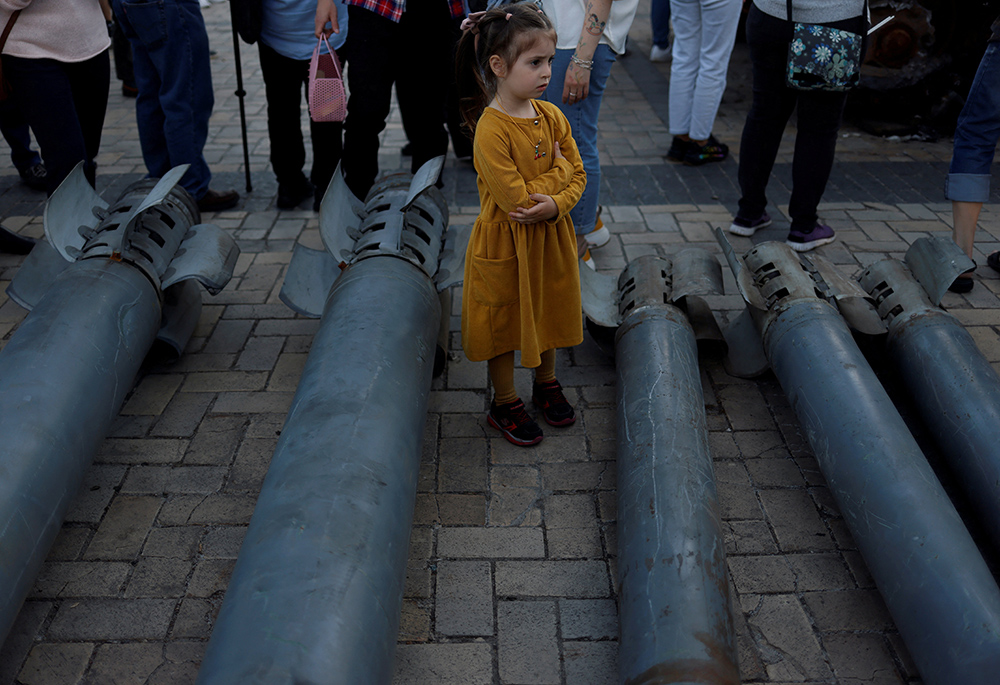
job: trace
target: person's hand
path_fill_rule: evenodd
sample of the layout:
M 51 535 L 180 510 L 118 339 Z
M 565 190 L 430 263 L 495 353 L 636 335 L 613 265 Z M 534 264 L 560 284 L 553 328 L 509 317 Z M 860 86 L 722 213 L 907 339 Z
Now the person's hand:
M 570 61 L 565 77 L 562 98 L 563 103 L 571 105 L 577 104 L 587 97 L 589 93 L 590 70 L 585 69 Z
M 527 209 L 519 207 L 509 214 L 511 219 L 520 223 L 525 224 L 535 223 L 548 220 L 554 218 L 558 215 L 558 207 L 554 200 L 551 196 L 540 194 L 532 194 L 528 198 L 537 203 L 532 207 Z
M 328 37 L 333 33 L 339 34 L 340 30 L 339 28 L 337 7 L 334 0 L 317 0 L 317 8 L 315 18 L 315 35 L 318 39 L 324 35 Z
M 566 159 L 564 155 L 562 154 L 559 142 L 555 140 L 554 147 L 554 154 L 555 158 L 562 159 Z

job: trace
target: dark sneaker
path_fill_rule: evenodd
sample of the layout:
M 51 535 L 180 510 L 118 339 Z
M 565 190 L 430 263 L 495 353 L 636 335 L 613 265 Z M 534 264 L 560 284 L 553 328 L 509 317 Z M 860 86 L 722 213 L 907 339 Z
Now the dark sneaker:
M 737 235 L 748 237 L 752 236 L 757 230 L 771 225 L 772 221 L 768 214 L 765 211 L 761 216 L 753 220 L 748 220 L 737 216 L 728 228 L 728 232 Z
M 704 145 L 699 145 L 694 142 L 690 143 L 691 146 L 688 151 L 683 160 L 686 165 L 698 166 L 711 162 L 721 162 L 727 158 L 729 149 L 728 146 L 720 142 L 711 135 Z
M 31 251 L 37 241 L 35 239 L 22 236 L 5 228 L 0 225 L 0 253 L 14 254 L 19 255 L 26 255 Z
M 293 209 L 297 207 L 307 198 L 314 197 L 315 191 L 313 184 L 303 177 L 297 182 L 293 183 L 279 184 L 276 205 L 278 209 Z
M 197 202 L 198 207 L 201 212 L 213 212 L 222 211 L 234 207 L 239 201 L 239 194 L 234 190 L 220 191 L 216 191 L 209 189 Z
M 541 410 L 544 418 L 548 424 L 555 426 L 566 426 L 575 423 L 575 415 L 573 407 L 569 404 L 564 395 L 557 379 L 549 382 L 540 384 L 533 384 L 533 401 Z
M 489 424 L 501 431 L 506 439 L 513 444 L 520 446 L 529 446 L 539 443 L 543 438 L 542 430 L 538 425 L 527 413 L 523 402 L 519 399 L 512 402 L 498 405 L 493 400 L 487 417 Z
M 674 135 L 671 146 L 666 154 L 667 159 L 677 162 L 684 162 L 686 156 L 690 150 L 699 147 L 691 141 L 684 140 Z
M 19 170 L 20 179 L 30 188 L 39 191 L 43 191 L 47 189 L 47 170 L 43 163 L 39 162 L 23 170 Z
M 817 224 L 810 232 L 806 233 L 794 229 L 789 232 L 786 243 L 796 251 L 801 252 L 809 251 L 817 247 L 831 243 L 835 240 L 835 233 L 831 227 L 821 224 Z

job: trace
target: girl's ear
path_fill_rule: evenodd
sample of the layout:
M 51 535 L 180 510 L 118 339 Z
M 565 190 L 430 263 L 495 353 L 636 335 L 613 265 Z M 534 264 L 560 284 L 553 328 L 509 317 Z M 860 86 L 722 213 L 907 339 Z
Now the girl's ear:
M 489 57 L 488 63 L 494 75 L 498 78 L 505 78 L 506 72 L 506 66 L 502 58 L 499 55 L 495 54 Z

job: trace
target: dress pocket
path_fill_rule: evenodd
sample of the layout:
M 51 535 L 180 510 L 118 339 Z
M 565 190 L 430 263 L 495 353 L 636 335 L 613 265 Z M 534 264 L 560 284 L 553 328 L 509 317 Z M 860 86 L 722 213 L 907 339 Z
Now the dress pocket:
M 488 306 L 495 307 L 510 305 L 519 301 L 518 259 L 516 254 L 506 258 L 498 259 L 488 259 L 473 256 L 471 264 L 471 294 L 478 303 Z

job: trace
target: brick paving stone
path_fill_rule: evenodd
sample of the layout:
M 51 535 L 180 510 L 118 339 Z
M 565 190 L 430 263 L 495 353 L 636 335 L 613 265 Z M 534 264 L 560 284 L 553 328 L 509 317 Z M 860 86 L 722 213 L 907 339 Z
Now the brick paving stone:
M 616 639 L 618 635 L 617 610 L 614 600 L 608 599 L 563 599 L 558 602 L 559 607 L 561 630 L 561 637 L 565 640 L 587 639 L 591 640 Z
M 176 602 L 168 599 L 87 599 L 61 603 L 48 630 L 48 635 L 55 640 L 150 640 L 163 639 L 166 635 Z
M 131 685 L 137 683 L 144 683 L 164 661 L 164 645 L 160 643 L 126 643 L 124 644 L 101 644 L 96 648 L 93 661 L 88 676 L 90 681 L 96 685 L 102 683 L 109 685 Z
M 116 496 L 85 553 L 84 558 L 106 560 L 133 560 L 138 554 L 163 502 L 161 497 Z
M 184 377 L 176 374 L 153 374 L 145 377 L 122 408 L 121 413 L 127 415 L 140 414 L 158 416 L 163 412 L 174 396 L 177 390 L 184 381 Z
M 207 598 L 225 591 L 235 566 L 235 558 L 229 558 L 220 559 L 207 558 L 198 562 L 191 577 L 186 590 L 188 596 L 200 598 Z
M 898 685 L 904 682 L 901 677 L 892 658 L 891 652 L 882 635 L 843 635 L 833 634 L 824 637 L 824 644 L 835 674 L 840 682 L 852 685 L 864 683 L 875 685 Z
M 204 532 L 203 527 L 191 526 L 177 526 L 179 527 L 154 528 L 150 531 L 142 550 L 143 557 L 154 558 L 160 557 L 185 559 L 192 558 L 197 551 Z
M 557 684 L 561 682 L 560 657 L 557 641 L 555 603 L 550 601 L 499 601 L 497 608 L 498 657 L 500 681 L 504 683 L 520 683 L 535 685 Z
M 188 441 L 180 439 L 154 438 L 145 438 L 141 439 L 106 439 L 96 457 L 96 461 L 100 463 L 118 463 L 131 464 L 154 463 L 175 463 L 181 460 L 187 447 Z
M 438 685 L 489 685 L 494 682 L 493 675 L 493 648 L 487 643 L 441 643 L 443 644 L 412 645 L 404 644 L 397 647 L 395 658 L 394 685 L 425 685 L 432 682 Z
M 120 485 L 127 471 L 126 466 L 97 464 L 92 466 L 85 475 L 83 484 L 66 517 L 66 522 L 99 523 L 117 489 Z
M 831 549 L 835 547 L 835 543 L 818 513 L 813 501 L 805 490 L 763 490 L 758 494 L 775 533 L 780 548 L 785 551 L 795 551 L 815 549 Z
M 527 528 L 489 527 L 485 528 L 467 527 L 444 527 L 438 531 L 438 554 L 445 558 L 542 558 L 544 554 L 544 544 L 542 531 L 538 528 Z
M 492 636 L 494 632 L 492 570 L 490 561 L 441 561 L 437 568 L 435 602 L 436 609 L 435 631 L 441 635 L 456 636 Z
M 33 589 L 29 595 L 32 599 L 51 599 L 67 597 L 114 597 L 118 595 L 132 569 L 131 565 L 127 563 L 91 562 L 76 563 L 69 562 L 46 562 L 36 578 Z
M 188 576 L 191 571 L 192 563 L 186 559 L 172 558 L 142 558 L 138 562 L 125 590 L 125 598 L 162 597 L 179 597 L 184 594 Z
M 181 493 L 209 493 L 219 491 L 227 471 L 221 467 L 203 466 L 182 466 L 178 467 L 162 466 L 136 466 L 131 468 L 119 492 L 127 494 L 159 494 L 168 492 Z
M 553 597 L 601 598 L 609 596 L 609 577 L 606 562 L 596 560 L 582 561 L 554 561 L 500 561 L 496 563 L 496 592 L 499 597 Z
M 17 681 L 26 685 L 53 685 L 59 683 L 76 683 L 82 678 L 94 647 L 91 643 L 43 643 L 35 646 L 31 651 Z
M 829 680 L 832 675 L 820 645 L 800 602 L 795 596 L 782 594 L 760 596 L 758 607 L 749 617 L 748 621 L 765 664 L 768 676 L 772 680 Z
M 618 665 L 617 661 L 618 643 L 609 641 L 600 642 L 563 642 L 563 649 L 564 666 L 566 675 L 566 682 L 575 685 L 604 685 L 616 682 L 618 675 Z
M 211 393 L 185 393 L 174 395 L 164 410 L 159 415 L 151 430 L 151 435 L 166 437 L 189 437 L 198 429 L 209 406 L 214 399 L 215 395 Z

